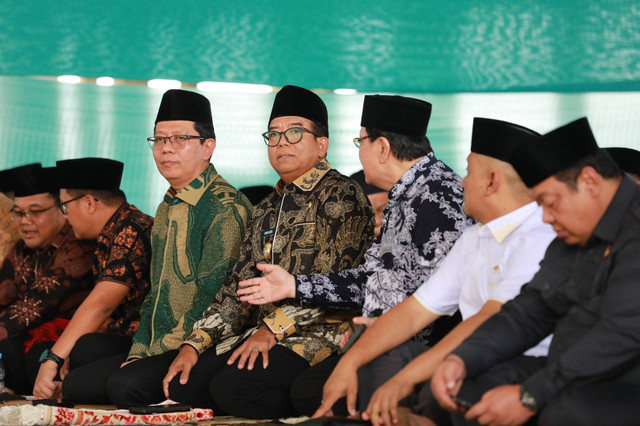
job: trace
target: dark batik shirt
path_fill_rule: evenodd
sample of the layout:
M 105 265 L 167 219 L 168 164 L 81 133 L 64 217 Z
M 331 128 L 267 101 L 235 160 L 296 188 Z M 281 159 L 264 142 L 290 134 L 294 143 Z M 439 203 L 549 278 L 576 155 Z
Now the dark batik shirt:
M 525 351 L 550 333 L 554 333 L 546 366 L 522 382 L 522 387 L 534 397 L 537 407 L 541 409 L 568 387 L 582 383 L 620 378 L 627 383 L 630 389 L 640 387 L 640 264 L 637 257 L 640 252 L 640 187 L 627 175 L 585 246 L 568 245 L 561 239 L 553 240 L 541 263 L 540 270 L 516 298 L 506 303 L 500 312 L 488 320 L 453 352 L 464 360 L 468 376 L 474 376 Z
M 115 282 L 127 286 L 130 290 L 123 300 L 110 315 L 112 320 L 107 327 L 108 333 L 132 337 L 137 330 L 140 318 L 140 309 L 144 299 L 150 288 L 151 230 L 153 223 L 153 218 L 143 213 L 134 206 L 124 202 L 107 222 L 98 236 L 93 269 L 95 284 L 104 281 Z
M 224 353 L 269 322 L 277 330 L 279 322 L 285 318 L 295 321 L 295 326 L 286 329 L 283 339 L 278 343 L 292 350 L 312 364 L 320 362 L 337 349 L 341 334 L 349 327 L 344 315 L 338 319 L 331 310 L 323 308 L 305 308 L 289 299 L 262 306 L 255 306 L 240 302 L 236 293 L 238 281 L 261 275 L 255 264 L 260 263 L 277 264 L 291 273 L 326 273 L 356 266 L 364 260 L 364 253 L 371 244 L 374 222 L 373 211 L 357 183 L 332 169 L 325 159 L 295 181 L 285 186 L 280 180 L 275 191 L 256 206 L 248 234 L 240 250 L 240 256 L 230 276 L 200 321 L 195 323 L 193 334 L 185 341 L 201 352 L 214 345 L 218 354 Z
M 32 249 L 25 246 L 21 239 L 9 253 L 5 259 L 0 270 L 0 293 L 3 297 L 0 301 L 0 339 L 16 336 L 56 318 L 70 318 L 86 296 L 93 285 L 92 267 L 93 255 L 96 248 L 95 242 L 76 239 L 71 227 L 67 222 L 49 246 L 45 248 Z
M 381 232 L 365 255 L 365 263 L 355 268 L 329 274 L 296 275 L 296 299 L 305 305 L 328 306 L 336 308 L 351 309 L 362 307 L 364 316 L 373 317 L 379 316 L 408 297 L 430 277 L 461 234 L 473 222 L 464 215 L 461 180 L 459 176 L 445 164 L 430 153 L 414 164 L 390 190 L 388 204 L 384 211 Z M 441 330 L 434 330 L 440 323 L 432 324 L 418 336 L 418 340 L 433 343 L 429 338 L 432 332 L 442 336 Z M 441 323 L 449 327 L 449 320 L 445 317 Z

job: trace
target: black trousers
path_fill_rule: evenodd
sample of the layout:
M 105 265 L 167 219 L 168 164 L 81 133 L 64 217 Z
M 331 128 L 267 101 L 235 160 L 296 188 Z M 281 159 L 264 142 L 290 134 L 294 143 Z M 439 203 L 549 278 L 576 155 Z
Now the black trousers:
M 578 426 L 583 425 L 631 425 L 640 424 L 638 417 L 637 400 L 640 393 L 640 365 L 636 365 L 628 370 L 606 379 L 593 380 L 589 379 L 576 381 L 570 384 L 534 417 L 528 424 L 535 424 L 547 426 L 564 425 Z M 485 392 L 499 385 L 520 383 L 545 365 L 546 358 L 520 356 L 495 367 L 480 375 L 465 380 L 459 395 L 471 402 L 476 403 Z M 466 421 L 460 413 L 450 413 L 454 425 L 478 424 Z M 421 415 L 427 413 L 417 410 Z
M 166 374 L 170 365 L 178 354 L 178 350 L 172 350 L 160 355 L 152 356 L 136 360 L 113 372 L 107 380 L 107 390 L 110 401 L 119 408 L 127 409 L 134 406 L 140 406 L 162 402 L 166 399 L 162 386 L 162 381 Z M 194 407 L 207 407 L 209 405 L 193 404 Z
M 0 352 L 2 355 L 2 362 L 5 368 L 5 386 L 18 394 L 25 395 L 31 395 L 40 365 L 39 360 L 40 355 L 44 350 L 53 346 L 53 342 L 43 342 L 35 344 L 31 347 L 29 352 L 25 355 L 24 350 L 24 344 L 29 336 L 25 334 L 6 339 L 0 343 Z
M 64 379 L 62 389 L 63 398 L 75 403 L 86 404 L 111 404 L 107 390 L 107 383 L 109 376 L 119 369 L 120 365 L 125 361 L 131 345 L 131 338 L 103 333 L 91 333 L 83 336 L 77 341 L 69 356 L 70 366 L 70 371 Z
M 292 382 L 298 374 L 309 367 L 307 361 L 292 351 L 277 344 L 269 353 L 269 366 L 263 370 L 261 355 L 257 359 L 253 370 L 238 369 L 236 365 L 226 365 L 232 351 L 218 356 L 213 348 L 203 353 L 190 373 L 189 380 L 184 386 L 179 383 L 179 375 L 172 380 L 169 387 L 169 397 L 173 400 L 196 407 L 212 408 L 217 415 L 229 415 L 257 419 L 271 419 L 297 415 L 289 397 L 289 390 Z M 178 351 L 172 351 L 164 354 L 136 361 L 122 368 L 109 379 L 109 394 L 113 402 L 120 408 L 159 402 L 165 399 L 162 389 L 162 380 Z
M 357 409 L 362 410 L 366 409 L 371 398 L 377 389 L 397 373 L 416 357 L 429 348 L 423 344 L 412 341 L 408 341 L 382 355 L 358 370 L 358 390 Z M 321 404 L 323 393 L 323 386 L 331 374 L 341 358 L 341 354 L 333 354 L 328 358 L 305 371 L 296 378 L 291 388 L 291 399 L 296 409 L 300 414 L 309 416 L 313 414 Z M 332 409 L 335 415 L 344 416 L 348 415 L 345 398 L 341 398 L 334 405 Z M 402 401 L 402 406 L 410 406 L 414 405 L 418 393 Z

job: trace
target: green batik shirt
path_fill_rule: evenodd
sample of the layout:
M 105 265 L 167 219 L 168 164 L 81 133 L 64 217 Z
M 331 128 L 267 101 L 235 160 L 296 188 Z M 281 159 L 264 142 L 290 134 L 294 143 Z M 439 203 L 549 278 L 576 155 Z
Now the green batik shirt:
M 140 358 L 159 354 L 178 348 L 191 331 L 194 324 L 213 300 L 236 262 L 252 211 L 249 200 L 219 175 L 212 164 L 203 173 L 186 187 L 177 192 L 170 188 L 158 208 L 152 231 L 151 288 L 142 305 L 140 324 L 127 359 Z
M 368 200 L 355 182 L 332 169 L 326 160 L 322 160 L 306 173 L 287 186 L 280 181 L 273 192 L 256 207 L 247 237 L 242 246 L 239 259 L 229 278 L 203 316 L 194 326 L 194 332 L 185 342 L 201 353 L 213 345 L 218 354 L 228 351 L 263 326 L 268 326 L 281 344 L 302 356 L 312 365 L 321 361 L 337 350 L 341 334 L 348 329 L 350 315 L 344 311 L 340 312 L 326 308 L 304 307 L 290 299 L 261 306 L 255 306 L 240 302 L 236 293 L 238 281 L 262 275 L 255 265 L 259 263 L 277 264 L 293 275 L 336 272 L 358 266 L 364 259 L 364 254 L 371 244 L 373 237 L 374 216 Z

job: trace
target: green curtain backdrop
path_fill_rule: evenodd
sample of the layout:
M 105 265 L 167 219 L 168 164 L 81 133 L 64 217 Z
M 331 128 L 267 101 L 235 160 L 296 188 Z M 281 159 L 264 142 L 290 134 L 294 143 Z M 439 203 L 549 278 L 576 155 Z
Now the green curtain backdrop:
M 88 84 L 73 85 L 18 77 L 0 77 L 0 169 L 32 162 L 53 165 L 56 160 L 89 156 L 98 156 L 116 159 L 125 162 L 123 188 L 132 202 L 146 212 L 153 214 L 168 186 L 157 170 L 145 138 L 151 135 L 156 112 L 163 92 L 141 86 L 122 86 L 104 87 Z M 626 146 L 640 149 L 640 119 L 640 96 L 634 92 L 603 92 L 581 94 L 529 93 L 411 94 L 434 104 L 427 134 L 437 155 L 464 176 L 469 149 L 473 117 L 480 116 L 513 121 L 543 132 L 581 116 L 588 116 L 597 138 L 602 146 Z M 274 94 L 206 94 L 212 104 L 218 144 L 212 159 L 220 173 L 237 187 L 259 184 L 273 184 L 278 179 L 268 162 L 265 146 L 260 135 L 266 128 Z M 342 95 L 320 94 L 329 109 L 330 135 L 329 162 L 346 175 L 360 169 L 357 150 L 351 141 L 358 134 L 363 94 Z
M 195 90 L 194 83 L 206 81 L 266 84 L 277 88 L 290 83 L 317 90 L 329 108 L 331 139 L 329 161 L 346 175 L 361 168 L 351 139 L 358 134 L 362 100 L 365 93 L 397 93 L 428 100 L 434 107 L 428 133 L 437 155 L 464 175 L 473 117 L 480 116 L 513 121 L 543 132 L 586 114 L 601 145 L 640 148 L 640 7 L 638 0 L 491 0 L 381 0 L 365 1 L 242 0 L 234 2 L 218 0 L 33 0 L 20 2 L 0 1 L 0 169 L 37 161 L 51 166 L 56 160 L 94 155 L 117 159 L 126 163 L 123 186 L 131 201 L 152 215 L 168 185 L 157 172 L 145 138 L 151 135 L 153 122 L 162 92 L 144 86 L 147 79 L 170 78 L 185 82 L 188 90 Z M 276 182 L 277 177 L 269 165 L 262 137 L 275 92 L 267 94 L 205 93 L 212 103 L 218 143 L 213 160 L 220 173 L 237 186 Z M 81 75 L 85 82 L 74 86 L 31 76 Z M 92 82 L 103 75 L 123 80 L 113 87 L 98 87 Z M 331 91 L 338 88 L 357 89 L 356 95 L 336 95 Z
M 636 0 L 448 0 L 322 0 L 238 0 L 31 0 L 19 2 L 6 0 L 0 3 L 0 75 L 50 75 L 73 74 L 95 78 L 103 75 L 136 80 L 171 78 L 189 82 L 208 80 L 267 84 L 279 86 L 289 84 L 328 89 L 346 87 L 369 92 L 423 93 L 505 91 L 564 91 L 640 90 L 640 3 Z

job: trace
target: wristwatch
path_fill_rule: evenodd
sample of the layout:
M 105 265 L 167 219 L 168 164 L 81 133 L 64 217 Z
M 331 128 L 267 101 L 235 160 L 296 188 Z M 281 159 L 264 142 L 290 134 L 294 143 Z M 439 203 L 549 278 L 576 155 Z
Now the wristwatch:
M 41 363 L 46 362 L 44 361 L 50 360 L 57 364 L 59 370 L 61 368 L 65 361 L 64 359 L 54 353 L 49 349 L 45 349 L 40 356 L 39 361 Z
M 537 412 L 537 405 L 535 400 L 533 396 L 521 386 L 520 400 L 523 406 L 533 411 L 533 412 Z

